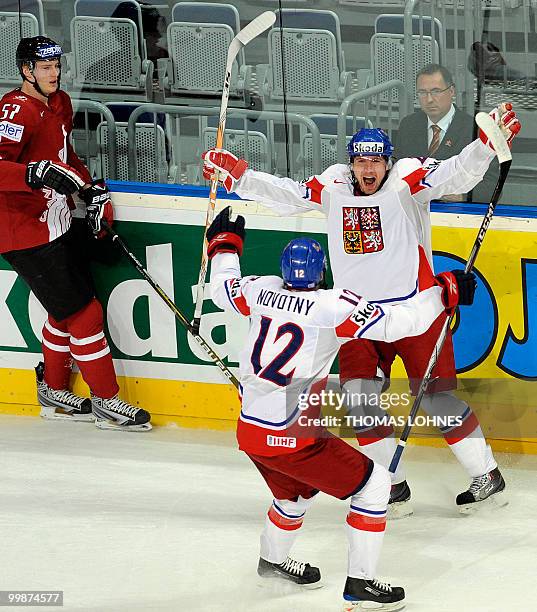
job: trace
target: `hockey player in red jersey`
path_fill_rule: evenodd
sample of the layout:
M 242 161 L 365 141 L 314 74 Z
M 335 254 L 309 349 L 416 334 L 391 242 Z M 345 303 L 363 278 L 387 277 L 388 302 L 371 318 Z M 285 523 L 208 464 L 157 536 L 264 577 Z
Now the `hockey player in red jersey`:
M 213 301 L 221 308 L 248 317 L 250 322 L 248 337 L 240 357 L 241 409 L 237 427 L 239 448 L 248 455 L 275 496 L 266 517 L 260 543 L 259 575 L 267 577 L 279 577 L 306 586 L 319 586 L 320 569 L 291 559 L 289 553 L 307 512 L 319 491 L 351 502 L 345 525 L 349 546 L 347 579 L 344 588 L 345 610 L 400 610 L 404 605 L 404 589 L 380 582 L 375 578 L 385 527 L 391 479 L 386 469 L 326 430 L 316 421 L 321 415 L 316 399 L 324 388 L 331 365 L 342 343 L 359 337 L 388 342 L 422 333 L 444 310 L 472 303 L 476 283 L 472 274 L 446 272 L 432 279 L 431 287 L 397 306 L 372 303 L 346 289 L 322 290 L 326 261 L 321 245 L 310 238 L 296 238 L 284 249 L 281 259 L 282 276 L 241 277 L 239 258 L 242 252 L 245 233 L 243 216 L 231 222 L 229 206 L 217 216 L 207 233 L 208 255 L 211 260 L 211 293 Z
M 482 179 L 495 153 L 483 132 L 458 155 L 444 161 L 427 158 L 401 159 L 392 167 L 392 146 L 386 133 L 378 129 L 364 129 L 354 135 L 349 144 L 349 164 L 335 164 L 321 174 L 301 183 L 248 169 L 246 162 L 225 151 L 210 150 L 204 154 L 204 177 L 210 179 L 217 172 L 227 191 L 235 191 L 239 196 L 259 201 L 283 215 L 315 210 L 322 212 L 327 216 L 330 259 L 336 287 L 345 287 L 381 303 L 401 303 L 431 285 L 433 275 L 429 205 L 431 200 L 447 194 L 468 192 Z M 448 335 L 422 406 L 430 415 L 458 417 L 460 425 L 441 430 L 445 439 L 472 480 L 469 489 L 457 496 L 456 503 L 463 510 L 474 508 L 482 501 L 501 492 L 505 484 L 475 415 L 468 405 L 453 394 L 457 384 L 451 335 Z M 446 315 L 441 315 L 424 334 L 392 343 L 374 342 L 362 339 L 346 344 L 340 352 L 340 382 L 354 402 L 353 412 L 381 416 L 385 413 L 376 402 L 363 403 L 364 398 L 378 397 L 396 354 L 402 357 L 414 393 L 424 373 Z M 390 424 L 357 431 L 357 437 L 364 453 L 382 465 L 388 466 L 396 447 L 393 428 Z M 410 492 L 401 462 L 393 478 L 390 499 L 391 516 L 411 514 Z M 490 113 L 510 143 L 521 128 L 510 104 L 504 104 Z
M 48 314 L 43 330 L 42 346 L 44 362 L 36 368 L 38 397 L 43 417 L 94 421 L 98 427 L 137 431 L 151 430 L 149 413 L 120 399 L 112 358 L 103 329 L 103 310 L 95 296 L 91 276 L 73 236 L 71 210 L 74 206 L 71 196 L 77 193 L 86 205 L 86 219 L 95 236 L 102 234 L 101 219 L 112 222 L 112 204 L 104 180 L 93 180 L 70 144 L 73 116 L 70 97 L 60 89 L 62 48 L 49 38 L 39 36 L 20 40 L 16 54 L 16 61 L 23 81 L 21 87 L 4 95 L 0 102 L 0 253 L 29 286 Z M 91 391 L 91 400 L 76 396 L 68 388 L 73 359 Z

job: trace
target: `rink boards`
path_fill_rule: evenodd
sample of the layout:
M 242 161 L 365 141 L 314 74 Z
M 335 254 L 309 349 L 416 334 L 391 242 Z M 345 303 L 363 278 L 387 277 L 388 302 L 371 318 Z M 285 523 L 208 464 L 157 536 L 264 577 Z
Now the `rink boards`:
M 537 402 L 534 390 L 537 376 L 537 213 L 534 208 L 503 208 L 494 219 L 476 263 L 479 285 L 474 306 L 461 312 L 454 338 L 456 361 L 464 394 L 479 415 L 485 432 L 497 449 L 537 452 Z M 122 258 L 110 265 L 95 264 L 95 275 L 100 298 L 105 309 L 111 348 L 125 399 L 150 409 L 155 423 L 228 429 L 233 427 L 240 406 L 236 393 L 158 297 L 127 260 Z M 116 228 L 155 279 L 190 319 L 192 314 L 207 203 L 205 188 L 117 183 L 114 192 Z M 6 263 L 0 259 L 0 412 L 37 414 L 33 366 L 38 362 L 44 311 Z M 219 206 L 229 203 L 246 217 L 248 233 L 242 264 L 243 274 L 278 274 L 279 254 L 287 242 L 298 234 L 311 234 L 325 244 L 325 220 L 318 212 L 299 217 L 280 218 L 255 203 L 220 197 Z M 482 219 L 483 207 L 437 203 L 433 209 L 433 239 L 436 272 L 463 266 Z M 248 326 L 247 320 L 218 310 L 210 300 L 210 285 L 207 285 L 201 333 L 232 368 L 236 366 Z M 405 377 L 402 365 L 397 363 L 393 377 Z M 424 434 L 422 441 L 435 444 L 440 442 Z M 85 394 L 84 385 L 77 377 L 76 387 Z

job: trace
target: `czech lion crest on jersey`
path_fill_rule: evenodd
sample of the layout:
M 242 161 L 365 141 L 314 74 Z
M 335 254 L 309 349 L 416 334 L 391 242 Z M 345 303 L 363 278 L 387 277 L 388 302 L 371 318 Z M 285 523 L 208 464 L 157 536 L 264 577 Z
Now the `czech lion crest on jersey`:
M 349 254 L 363 254 L 381 251 L 384 247 L 382 230 L 379 207 L 342 207 L 343 221 L 343 242 L 345 252 Z

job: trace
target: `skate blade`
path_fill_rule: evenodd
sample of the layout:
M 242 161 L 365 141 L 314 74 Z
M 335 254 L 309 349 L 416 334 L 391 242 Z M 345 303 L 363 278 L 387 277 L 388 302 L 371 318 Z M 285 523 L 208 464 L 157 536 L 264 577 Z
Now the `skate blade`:
M 303 584 L 296 583 L 282 576 L 272 575 L 258 576 L 257 583 L 258 587 L 269 588 L 274 591 L 277 591 L 279 595 L 283 596 L 295 593 L 300 590 L 315 590 L 323 587 L 322 579 L 315 583 Z
M 413 514 L 413 507 L 410 501 L 404 502 L 395 502 L 388 505 L 387 514 L 387 520 L 396 520 L 404 518 Z
M 397 602 L 384 604 L 370 601 L 345 601 L 341 612 L 343 612 L 372 611 L 378 610 L 382 612 L 396 612 L 405 608 L 405 599 Z
M 94 422 L 95 418 L 92 413 L 80 414 L 76 414 L 60 411 L 62 410 L 54 407 L 45 406 L 41 406 L 40 417 L 50 420 L 65 420 L 69 421 L 90 422 Z
M 484 500 L 481 501 L 459 506 L 459 512 L 466 516 L 471 516 L 485 509 L 493 510 L 505 507 L 509 502 L 509 500 L 505 494 L 505 491 L 501 491 L 493 494 Z
M 138 425 L 119 425 L 112 421 L 96 418 L 95 420 L 95 424 L 97 428 L 105 430 L 119 430 L 127 432 L 143 432 L 150 431 L 152 427 L 151 423 L 147 423 Z

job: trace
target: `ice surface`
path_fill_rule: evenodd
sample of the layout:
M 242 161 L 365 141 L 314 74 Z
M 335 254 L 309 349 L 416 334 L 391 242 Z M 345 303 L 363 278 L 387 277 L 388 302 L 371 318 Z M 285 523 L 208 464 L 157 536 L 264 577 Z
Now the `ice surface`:
M 303 592 L 292 585 L 259 587 L 256 572 L 259 535 L 270 500 L 268 489 L 246 456 L 236 450 L 233 434 L 159 427 L 146 434 L 96 430 L 91 424 L 43 421 L 37 418 L 0 415 L 0 590 L 46 589 L 65 590 L 64 610 L 126 612 L 136 610 L 258 612 L 331 611 L 341 610 L 341 593 L 346 573 L 346 545 L 344 524 L 348 503 L 320 495 L 307 517 L 292 556 L 320 566 L 325 588 Z M 406 588 L 408 612 L 503 612 L 536 610 L 534 581 L 537 558 L 537 456 L 501 455 L 497 456 L 507 483 L 510 504 L 503 509 L 485 510 L 471 517 L 460 516 L 454 505 L 454 496 L 467 487 L 468 480 L 447 449 L 411 447 L 405 453 L 415 509 L 414 516 L 388 524 L 379 575 Z

